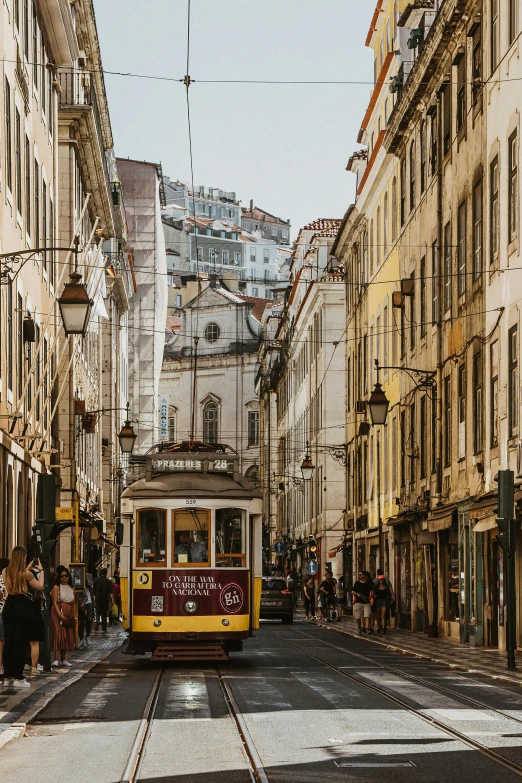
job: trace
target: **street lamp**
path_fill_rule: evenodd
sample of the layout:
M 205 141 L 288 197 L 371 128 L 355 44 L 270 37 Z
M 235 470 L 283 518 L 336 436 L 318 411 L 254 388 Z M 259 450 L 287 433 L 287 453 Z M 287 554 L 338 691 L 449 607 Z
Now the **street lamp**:
M 89 297 L 85 284 L 80 282 L 82 275 L 76 270 L 70 274 L 71 281 L 65 284 L 61 297 L 57 300 L 59 307 L 66 335 L 77 334 L 84 335 L 88 325 L 89 317 L 93 302 Z
M 307 441 L 307 447 L 306 454 L 300 467 L 304 481 L 309 481 L 312 479 L 315 467 L 311 460 L 309 453 L 309 444 Z
M 129 418 L 129 404 L 127 404 L 127 418 L 123 425 L 118 437 L 122 453 L 126 454 L 130 454 L 132 453 L 137 436 L 133 428 Z
M 373 426 L 374 425 L 385 425 L 389 406 L 389 402 L 382 388 L 381 384 L 377 381 L 369 399 L 368 405 Z

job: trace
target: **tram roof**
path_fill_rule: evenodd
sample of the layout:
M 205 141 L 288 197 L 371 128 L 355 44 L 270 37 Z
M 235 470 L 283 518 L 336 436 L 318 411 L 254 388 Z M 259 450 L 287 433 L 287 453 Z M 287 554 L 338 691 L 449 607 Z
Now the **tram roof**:
M 229 498 L 247 500 L 261 497 L 261 491 L 254 487 L 251 482 L 242 476 L 235 476 L 206 473 L 195 473 L 180 472 L 157 475 L 148 480 L 146 476 L 140 477 L 124 490 L 122 497 L 134 499 L 145 498 L 185 498 L 189 496 L 193 498 L 222 499 Z

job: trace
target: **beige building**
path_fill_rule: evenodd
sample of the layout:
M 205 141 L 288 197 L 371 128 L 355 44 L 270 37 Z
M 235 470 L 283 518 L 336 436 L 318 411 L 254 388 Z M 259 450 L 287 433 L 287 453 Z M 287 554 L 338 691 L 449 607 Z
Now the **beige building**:
M 15 543 L 26 544 L 30 541 L 35 512 L 36 487 L 39 475 L 60 450 L 57 418 L 52 416 L 56 400 L 54 380 L 66 342 L 59 332 L 59 319 L 55 296 L 63 284 L 61 254 L 47 249 L 62 241 L 57 231 L 59 203 L 58 160 L 58 112 L 57 67 L 70 68 L 80 55 L 74 30 L 72 6 L 56 2 L 18 2 L 7 0 L 0 6 L 0 55 L 1 61 L 0 110 L 0 267 L 0 331 L 3 337 L 0 348 L 0 551 L 4 556 Z
M 345 477 L 347 453 L 345 442 L 345 288 L 343 271 L 331 265 L 330 250 L 341 221 L 320 219 L 300 229 L 292 256 L 288 294 L 282 307 L 273 306 L 264 318 L 264 330 L 259 355 L 260 367 L 256 387 L 260 396 L 262 430 L 262 457 L 261 478 L 264 495 L 265 561 L 277 559 L 268 549 L 277 538 L 286 541 L 286 557 L 279 558 L 279 566 L 290 565 L 305 573 L 311 536 L 317 540 L 319 565 L 322 570 L 329 564 L 337 577 L 343 572 L 343 561 L 335 557 L 345 537 L 346 510 Z M 314 465 L 312 481 L 303 481 L 300 466 L 307 452 Z
M 520 3 L 483 4 L 480 0 L 456 0 L 395 4 L 378 1 L 367 41 L 375 49 L 377 82 L 358 138 L 368 151 L 356 151 L 348 167 L 358 175 L 357 202 L 347 213 L 332 251 L 347 273 L 347 326 L 354 334 L 353 356 L 347 356 L 348 394 L 348 428 L 352 427 L 355 459 L 347 507 L 355 522 L 352 546 L 353 569 L 383 565 L 395 584 L 398 625 L 407 629 L 457 637 L 463 644 L 504 646 L 506 598 L 500 586 L 505 577 L 494 508 L 497 469 L 510 467 L 521 477 L 519 429 L 520 397 L 517 286 L 520 185 L 518 176 L 519 100 L 509 81 L 516 78 Z M 372 426 L 367 404 L 375 380 L 374 359 L 382 365 L 379 378 L 390 403 L 386 426 Z M 378 522 L 383 537 L 371 536 Z M 393 54 L 386 67 L 386 49 Z M 369 547 L 361 541 L 374 537 Z
M 113 548 L 111 544 L 118 507 L 118 481 L 123 468 L 116 437 L 126 412 L 126 312 L 131 292 L 129 258 L 121 253 L 126 238 L 123 200 L 114 161 L 113 147 L 92 3 L 24 2 L 5 1 L 0 8 L 2 79 L 0 98 L 2 105 L 0 183 L 1 323 L 3 339 L 0 358 L 0 423 L 2 447 L 0 462 L 0 527 L 2 555 L 16 543 L 29 544 L 35 517 L 38 474 L 53 473 L 56 478 L 56 505 L 72 506 L 78 511 L 82 533 L 77 553 L 69 530 L 61 534 L 54 557 L 65 564 L 80 556 L 92 571 Z M 57 300 L 74 269 L 81 273 L 93 304 L 85 336 L 66 336 Z

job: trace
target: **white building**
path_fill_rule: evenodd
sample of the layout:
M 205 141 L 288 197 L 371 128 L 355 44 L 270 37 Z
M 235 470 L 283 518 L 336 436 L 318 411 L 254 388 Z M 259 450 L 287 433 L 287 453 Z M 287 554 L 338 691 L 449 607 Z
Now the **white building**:
M 131 253 L 135 278 L 135 292 L 129 313 L 129 400 L 131 412 L 138 422 L 134 425 L 137 436 L 134 454 L 144 454 L 159 438 L 159 419 L 158 398 L 164 339 L 163 327 L 167 313 L 167 271 L 164 236 L 161 219 L 161 207 L 165 204 L 161 168 L 158 164 L 118 158 L 117 163 L 123 189 L 128 223 L 128 248 Z
M 235 449 L 240 456 L 240 471 L 251 476 L 257 473 L 259 461 L 259 402 L 254 388 L 261 315 L 267 303 L 263 300 L 254 300 L 229 290 L 217 281 L 203 282 L 203 288 L 181 310 L 166 345 L 160 383 L 160 404 L 169 414 L 160 438 L 170 442 L 194 439 L 212 443 L 224 443 Z M 197 372 L 194 374 L 195 338 L 199 338 L 197 342 Z M 192 413 L 194 417 L 194 428 L 192 432 Z

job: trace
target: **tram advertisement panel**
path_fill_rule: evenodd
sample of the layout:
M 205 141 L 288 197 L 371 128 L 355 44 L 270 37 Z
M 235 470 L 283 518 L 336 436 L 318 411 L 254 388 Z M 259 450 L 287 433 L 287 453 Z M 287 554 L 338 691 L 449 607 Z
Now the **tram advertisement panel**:
M 196 573 L 192 570 L 155 570 L 134 570 L 133 575 L 133 609 L 135 614 L 144 616 L 152 614 L 175 616 L 184 615 L 186 601 L 197 602 L 197 615 L 220 615 L 247 614 L 249 610 L 249 571 L 233 571 L 229 572 L 219 569 L 201 571 Z

